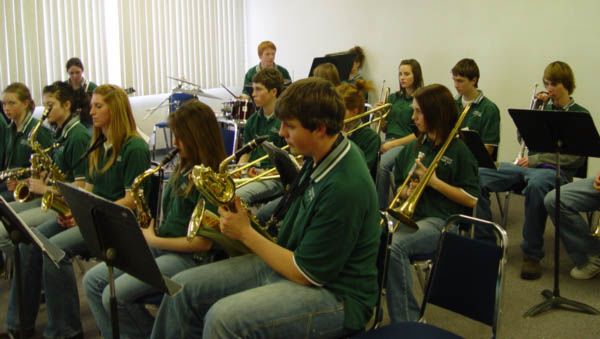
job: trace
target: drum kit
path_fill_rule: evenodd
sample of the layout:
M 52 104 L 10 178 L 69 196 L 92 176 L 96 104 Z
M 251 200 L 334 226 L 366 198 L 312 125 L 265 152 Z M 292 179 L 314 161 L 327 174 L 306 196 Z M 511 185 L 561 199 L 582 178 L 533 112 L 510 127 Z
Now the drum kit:
M 178 85 L 172 89 L 172 93 L 155 107 L 148 109 L 148 114 L 143 118 L 146 119 L 159 109 L 166 106 L 168 101 L 169 114 L 173 113 L 185 102 L 194 98 L 199 99 L 200 97 L 212 99 L 222 99 L 218 97 L 208 93 L 202 90 L 199 85 L 181 78 L 167 76 L 167 78 L 177 81 Z

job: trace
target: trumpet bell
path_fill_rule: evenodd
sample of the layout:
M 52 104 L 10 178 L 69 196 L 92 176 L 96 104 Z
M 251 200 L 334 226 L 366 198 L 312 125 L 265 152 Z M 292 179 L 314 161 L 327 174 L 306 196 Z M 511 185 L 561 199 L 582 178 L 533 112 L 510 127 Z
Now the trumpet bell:
M 386 211 L 393 217 L 398 220 L 403 224 L 413 229 L 417 230 L 418 226 L 413 218 L 414 211 L 416 207 L 416 201 L 410 201 L 406 200 L 402 205 L 397 208 L 393 209 L 391 208 Z M 395 232 L 400 224 L 396 224 L 393 230 Z

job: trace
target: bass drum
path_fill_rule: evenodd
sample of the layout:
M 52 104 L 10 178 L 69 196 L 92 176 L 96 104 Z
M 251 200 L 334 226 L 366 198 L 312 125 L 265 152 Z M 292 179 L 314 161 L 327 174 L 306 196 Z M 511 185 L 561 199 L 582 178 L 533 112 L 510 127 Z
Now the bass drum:
M 251 115 L 255 112 L 255 106 L 253 102 L 249 100 L 245 99 L 237 99 L 224 102 L 223 103 L 222 111 L 225 118 L 239 122 L 244 122 L 249 119 Z

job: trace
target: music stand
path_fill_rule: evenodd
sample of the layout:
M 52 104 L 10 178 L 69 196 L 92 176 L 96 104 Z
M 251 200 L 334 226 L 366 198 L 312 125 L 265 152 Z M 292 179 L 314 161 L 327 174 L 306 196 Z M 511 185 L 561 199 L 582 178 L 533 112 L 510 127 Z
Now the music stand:
M 473 130 L 459 130 L 460 137 L 467 146 L 471 151 L 476 159 L 478 163 L 478 167 L 488 168 L 492 169 L 496 169 L 496 166 L 490 155 L 484 145 L 482 140 L 478 132 Z
M 265 151 L 270 160 L 274 165 L 277 169 L 280 176 L 280 179 L 284 187 L 287 187 L 293 183 L 298 175 L 300 170 L 300 167 L 293 156 L 286 151 L 279 148 L 270 142 L 267 141 L 262 143 L 262 147 Z
M 590 114 L 583 112 L 548 111 L 516 109 L 509 109 L 509 113 L 529 149 L 535 152 L 556 153 L 555 202 L 554 280 L 554 286 L 553 291 L 547 290 L 541 291 L 545 300 L 529 309 L 523 317 L 531 317 L 553 308 L 562 308 L 592 314 L 600 314 L 598 310 L 586 304 L 571 300 L 560 296 L 559 283 L 559 248 L 560 226 L 560 154 L 600 157 L 600 138 Z
M 19 216 L 6 201 L 5 199 L 0 196 L 0 218 L 4 225 L 15 248 L 14 255 L 14 271 L 16 282 L 16 287 L 19 322 L 19 337 L 24 339 L 24 325 L 22 321 L 24 318 L 23 297 L 21 263 L 19 244 L 34 244 L 44 254 L 58 267 L 58 263 L 65 255 L 66 253 L 52 243 L 35 228 L 29 228 Z
M 181 286 L 167 277 L 162 275 L 140 229 L 135 216 L 130 209 L 98 196 L 68 183 L 57 182 L 58 188 L 70 207 L 84 239 L 91 254 L 106 263 L 108 270 L 110 297 L 110 309 L 113 338 L 119 338 L 118 313 L 114 282 L 113 267 L 118 269 L 156 288 L 161 292 L 172 295 L 180 290 Z
M 314 68 L 321 64 L 326 63 L 331 63 L 335 65 L 338 71 L 339 76 L 342 81 L 348 80 L 349 76 L 351 72 L 354 61 L 356 57 L 356 54 L 351 52 L 347 52 L 341 53 L 327 55 L 323 57 L 317 57 L 313 59 L 309 74 L 309 77 L 313 75 Z

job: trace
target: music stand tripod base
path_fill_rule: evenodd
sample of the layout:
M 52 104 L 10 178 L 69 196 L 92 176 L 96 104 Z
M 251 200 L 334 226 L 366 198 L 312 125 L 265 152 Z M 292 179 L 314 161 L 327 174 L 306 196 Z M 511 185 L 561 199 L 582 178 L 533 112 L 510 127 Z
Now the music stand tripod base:
M 574 311 L 595 315 L 600 314 L 600 311 L 595 308 L 585 304 L 575 301 L 559 296 L 555 296 L 551 290 L 546 289 L 541 292 L 542 295 L 546 300 L 539 304 L 534 306 L 527 311 L 524 315 L 524 317 L 532 317 L 544 312 L 550 309 L 557 308 Z

